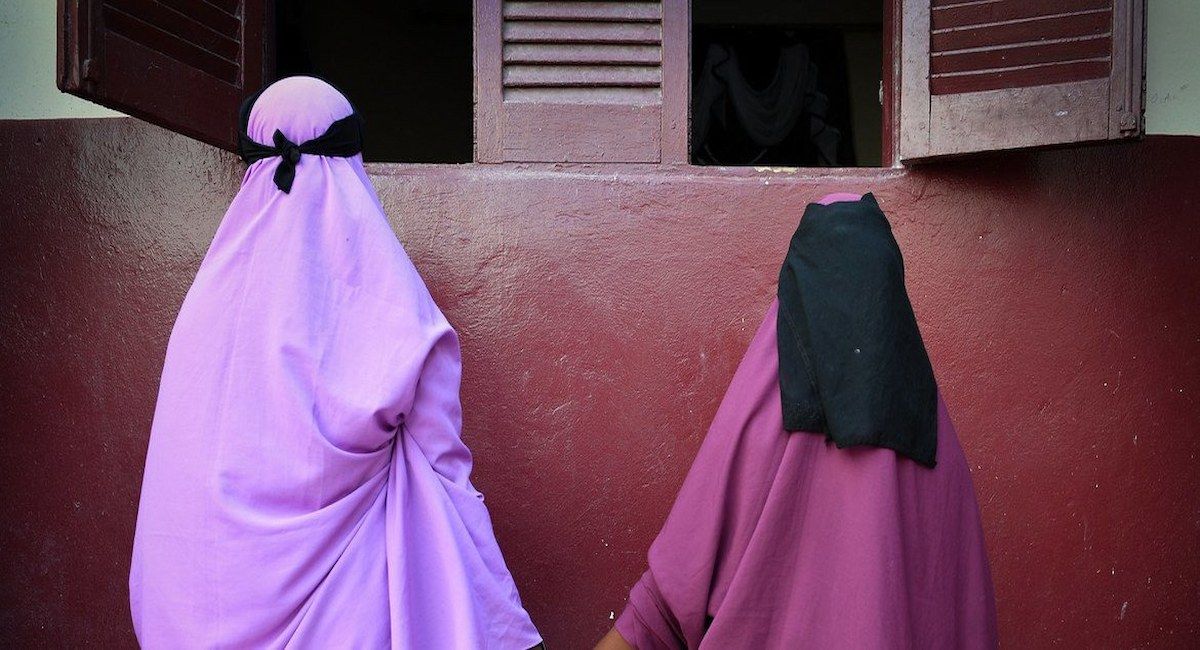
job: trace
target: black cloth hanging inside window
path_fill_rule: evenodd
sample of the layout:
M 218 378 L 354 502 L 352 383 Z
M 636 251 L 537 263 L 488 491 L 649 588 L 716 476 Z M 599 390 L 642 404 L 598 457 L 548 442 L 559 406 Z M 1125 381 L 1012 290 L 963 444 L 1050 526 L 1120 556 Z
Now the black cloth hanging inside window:
M 937 390 L 934 376 L 905 287 L 903 258 L 886 217 L 870 193 L 858 201 L 808 205 L 790 245 L 779 276 L 777 320 L 780 386 L 785 430 L 825 433 L 839 448 L 861 445 L 888 447 L 930 468 L 936 464 L 936 426 Z
M 826 121 L 830 101 L 817 87 L 817 71 L 804 44 L 796 43 L 781 47 L 775 69 L 770 82 L 763 88 L 756 88 L 744 75 L 735 45 L 714 43 L 707 50 L 703 65 L 695 83 L 693 114 L 693 153 L 715 162 L 755 163 L 798 131 L 811 146 L 816 156 L 815 165 L 832 166 L 837 164 L 840 132 Z M 716 130 L 741 132 L 748 142 L 759 148 L 759 153 L 751 160 L 716 160 L 716 154 L 706 151 L 711 134 Z

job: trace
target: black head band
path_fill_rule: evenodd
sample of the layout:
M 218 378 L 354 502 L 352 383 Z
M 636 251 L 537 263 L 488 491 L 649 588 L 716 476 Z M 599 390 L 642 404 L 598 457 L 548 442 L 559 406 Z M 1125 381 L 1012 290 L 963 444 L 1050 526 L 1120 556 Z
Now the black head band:
M 282 159 L 274 175 L 274 182 L 281 191 L 289 193 L 295 178 L 295 168 L 303 154 L 342 157 L 354 156 L 362 152 L 362 119 L 356 112 L 331 124 L 321 136 L 299 144 L 293 143 L 278 129 L 273 133 L 273 146 L 264 145 L 251 139 L 248 134 L 248 125 L 251 108 L 262 91 L 244 100 L 239 112 L 239 154 L 248 165 L 266 158 L 278 156 Z

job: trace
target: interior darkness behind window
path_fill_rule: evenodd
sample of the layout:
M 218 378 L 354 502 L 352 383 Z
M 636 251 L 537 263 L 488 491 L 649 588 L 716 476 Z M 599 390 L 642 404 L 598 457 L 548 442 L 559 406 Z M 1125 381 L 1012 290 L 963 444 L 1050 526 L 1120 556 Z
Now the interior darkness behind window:
M 276 56 L 278 76 L 313 74 L 325 78 L 345 92 L 366 120 L 365 157 L 369 161 L 451 163 L 472 161 L 472 23 L 471 0 L 277 0 L 276 5 Z
M 882 65 L 883 0 L 694 0 L 692 7 L 692 110 L 691 157 L 694 164 L 823 167 L 880 166 L 882 139 L 882 113 L 879 96 Z

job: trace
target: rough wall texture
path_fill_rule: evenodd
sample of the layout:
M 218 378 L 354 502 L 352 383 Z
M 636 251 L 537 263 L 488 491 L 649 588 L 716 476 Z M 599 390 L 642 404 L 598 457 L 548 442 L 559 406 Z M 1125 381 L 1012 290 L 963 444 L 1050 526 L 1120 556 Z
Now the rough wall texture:
M 500 540 L 530 610 L 553 648 L 582 648 L 596 640 L 619 609 L 738 361 L 773 292 L 778 263 L 805 202 L 831 190 L 874 191 L 889 214 L 906 257 L 912 301 L 974 473 L 993 563 L 1004 644 L 1009 647 L 1193 647 L 1200 632 L 1200 435 L 1200 228 L 1199 139 L 1161 139 L 1128 145 L 1007 156 L 904 171 L 803 174 L 747 170 L 578 167 L 380 166 L 372 171 L 396 230 L 464 340 L 467 437 L 477 456 L 476 483 L 488 496 Z M 132 646 L 125 579 L 141 472 L 160 368 L 172 320 L 242 171 L 234 157 L 131 120 L 0 123 L 2 370 L 0 376 L 0 646 Z

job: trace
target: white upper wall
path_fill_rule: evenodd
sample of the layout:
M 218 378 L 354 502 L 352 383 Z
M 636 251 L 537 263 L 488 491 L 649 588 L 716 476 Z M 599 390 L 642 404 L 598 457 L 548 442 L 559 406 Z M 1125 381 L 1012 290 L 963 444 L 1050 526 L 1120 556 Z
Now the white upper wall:
M 1200 44 L 1197 40 L 1197 34 L 1200 30 L 1200 0 L 1147 0 L 1147 50 L 1146 103 L 1145 114 L 1148 133 L 1200 135 Z
M 0 0 L 0 119 L 37 119 L 121 116 L 121 114 L 59 91 L 56 86 L 56 45 L 57 3 L 50 0 Z
M 121 114 L 60 92 L 55 85 L 56 47 L 56 3 L 49 0 L 0 0 L 0 119 L 37 119 L 117 116 Z M 1148 9 L 1146 119 L 1147 133 L 1200 135 L 1200 41 L 1195 37 L 1200 31 L 1200 0 L 1147 0 Z

